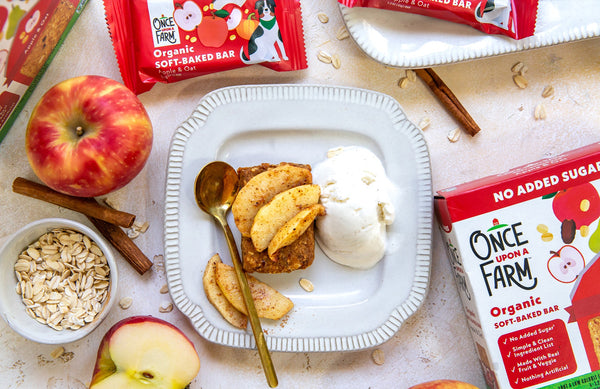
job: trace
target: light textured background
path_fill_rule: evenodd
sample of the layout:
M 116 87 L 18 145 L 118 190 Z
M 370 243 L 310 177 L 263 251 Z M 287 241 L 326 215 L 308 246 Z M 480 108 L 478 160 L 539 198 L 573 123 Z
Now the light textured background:
M 305 34 L 309 66 L 307 70 L 291 73 L 278 73 L 257 66 L 216 74 L 168 85 L 158 85 L 140 97 L 149 112 L 155 128 L 154 148 L 147 166 L 133 182 L 111 196 L 121 209 L 134 213 L 140 221 L 150 220 L 150 229 L 135 241 L 151 259 L 162 254 L 162 222 L 165 169 L 171 135 L 206 93 L 221 87 L 244 84 L 289 83 L 305 84 L 314 83 L 367 88 L 388 94 L 398 100 L 410 120 L 417 124 L 426 116 L 432 123 L 425 131 L 431 157 L 434 190 L 505 170 L 600 140 L 600 40 L 596 39 L 435 68 L 483 129 L 474 139 L 463 133 L 458 143 L 450 143 L 445 135 L 458 126 L 421 82 L 410 83 L 404 90 L 396 86 L 405 70 L 385 67 L 363 54 L 350 38 L 340 42 L 334 37 L 343 24 L 336 0 L 304 1 Z M 419 382 L 442 378 L 459 379 L 483 387 L 483 378 L 439 234 L 435 230 L 430 291 L 424 305 L 391 340 L 379 347 L 385 354 L 385 364 L 378 366 L 371 359 L 372 350 L 344 353 L 274 353 L 273 358 L 282 388 L 406 388 Z M 65 346 L 69 358 L 53 360 L 50 355 L 55 346 L 35 344 L 14 333 L 4 322 L 0 322 L 0 385 L 4 388 L 79 388 L 89 383 L 100 339 L 110 326 L 122 318 L 136 314 L 148 314 L 160 317 L 180 327 L 194 341 L 202 361 L 201 370 L 191 388 L 267 387 L 256 352 L 213 345 L 197 335 L 183 315 L 176 311 L 164 314 L 157 312 L 160 305 L 169 302 L 169 296 L 158 292 L 167 281 L 159 258 L 151 271 L 141 277 L 125 262 L 120 261 L 120 297 L 133 296 L 133 306 L 125 311 L 116 306 L 102 325 L 86 339 Z M 87 222 L 85 218 L 73 212 L 11 193 L 11 181 L 18 176 L 35 179 L 24 154 L 24 129 L 33 106 L 45 91 L 57 82 L 77 75 L 96 74 L 121 79 L 105 25 L 101 0 L 91 0 L 9 134 L 0 146 L 0 243 L 17 228 L 39 218 L 61 216 Z M 513 85 L 511 67 L 519 60 L 528 66 L 529 88 L 522 90 Z M 318 49 L 341 57 L 341 68 L 337 69 L 316 60 Z M 549 114 L 546 120 L 536 121 L 533 117 L 534 106 L 543 101 Z M 546 85 L 553 85 L 556 93 L 552 98 L 543 99 L 540 94 Z M 322 10 L 331 20 L 323 25 L 315 15 Z

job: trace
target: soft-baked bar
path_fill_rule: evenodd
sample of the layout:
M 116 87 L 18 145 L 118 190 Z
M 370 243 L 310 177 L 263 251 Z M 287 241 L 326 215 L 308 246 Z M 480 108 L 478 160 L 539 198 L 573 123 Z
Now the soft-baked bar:
M 245 271 L 249 272 L 270 273 L 281 273 L 288 272 L 309 267 L 312 263 L 314 259 L 315 242 L 314 235 L 314 225 L 311 225 L 298 239 L 289 246 L 283 247 L 279 250 L 276 261 L 270 259 L 266 250 L 259 252 L 255 250 L 252 241 L 249 237 L 242 237 L 241 247 L 243 267 Z M 279 166 L 265 163 L 260 165 L 251 167 L 238 167 L 239 185 L 243 186 L 254 176 L 270 169 Z M 293 164 L 299 166 L 310 170 L 310 165 L 301 165 Z

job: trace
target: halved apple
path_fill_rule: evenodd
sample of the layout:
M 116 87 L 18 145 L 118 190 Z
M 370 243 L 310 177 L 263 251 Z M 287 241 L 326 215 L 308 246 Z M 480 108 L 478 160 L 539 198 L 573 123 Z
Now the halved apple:
M 198 373 L 200 368 L 200 360 L 193 344 L 178 328 L 163 320 L 149 316 L 134 316 L 119 321 L 106 333 L 101 342 L 98 352 L 91 383 L 89 389 L 102 389 L 106 388 L 115 389 L 156 388 L 183 389 L 191 382 Z

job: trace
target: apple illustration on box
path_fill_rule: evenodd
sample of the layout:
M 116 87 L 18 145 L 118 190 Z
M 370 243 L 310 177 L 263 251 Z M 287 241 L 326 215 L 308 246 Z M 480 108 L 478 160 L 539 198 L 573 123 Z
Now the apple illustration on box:
M 562 248 L 555 252 L 551 252 L 552 255 L 547 262 L 547 267 L 549 272 L 553 278 L 562 283 L 572 283 L 577 279 L 585 267 L 585 260 L 582 254 L 576 247 L 569 245 L 562 246 Z
M 600 217 L 600 196 L 594 186 L 590 183 L 585 183 L 580 185 L 574 186 L 549 195 L 546 198 L 552 197 L 552 206 L 553 212 L 557 218 L 562 224 L 561 229 L 561 233 L 564 243 L 569 244 L 574 240 L 575 232 L 584 226 L 588 226 Z

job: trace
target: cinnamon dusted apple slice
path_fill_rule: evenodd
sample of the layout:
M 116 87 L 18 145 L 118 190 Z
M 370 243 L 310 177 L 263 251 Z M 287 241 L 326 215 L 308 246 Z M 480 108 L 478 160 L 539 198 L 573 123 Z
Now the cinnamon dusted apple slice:
M 325 215 L 325 209 L 323 205 L 319 204 L 314 204 L 302 210 L 293 217 L 280 228 L 269 243 L 267 248 L 269 257 L 272 260 L 277 260 L 277 253 L 280 248 L 290 245 L 298 239 L 314 221 L 317 216 Z
M 209 301 L 219 312 L 227 322 L 238 328 L 246 328 L 248 320 L 246 315 L 237 310 L 227 299 L 223 294 L 217 283 L 216 273 L 217 265 L 222 262 L 218 254 L 215 254 L 208 262 L 204 272 L 203 281 L 204 290 Z
M 251 294 L 254 301 L 258 316 L 264 318 L 278 320 L 292 309 L 293 305 L 292 301 L 273 288 L 250 275 L 246 275 Z M 217 282 L 227 300 L 238 310 L 243 313 L 248 314 L 246 308 L 234 268 L 228 265 L 221 263 L 217 263 L 216 272 Z
M 259 209 L 255 217 L 251 230 L 251 239 L 256 250 L 260 252 L 265 250 L 279 229 L 303 209 L 307 207 L 318 203 L 320 194 L 320 188 L 318 185 L 308 184 L 294 187 L 276 195 L 268 204 Z
M 240 190 L 232 206 L 232 212 L 236 226 L 244 237 L 250 237 L 252 224 L 255 216 L 260 208 L 267 203 L 277 194 L 293 187 L 310 183 L 313 179 L 310 170 L 305 168 L 292 165 L 281 165 L 252 177 Z

